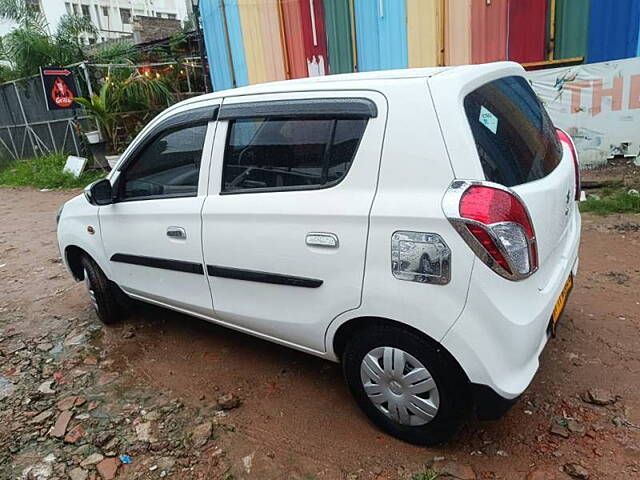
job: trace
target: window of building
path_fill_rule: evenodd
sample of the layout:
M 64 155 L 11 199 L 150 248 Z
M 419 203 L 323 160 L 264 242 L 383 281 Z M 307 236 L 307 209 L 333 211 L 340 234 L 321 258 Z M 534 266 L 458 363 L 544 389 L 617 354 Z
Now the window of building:
M 224 156 L 222 191 L 231 192 L 258 190 L 287 190 L 310 189 L 326 187 L 339 183 L 348 172 L 365 129 L 367 121 L 363 119 L 338 119 L 330 118 L 302 119 L 293 117 L 272 119 L 258 118 L 240 119 L 230 121 Z
M 173 20 L 177 19 L 177 15 L 172 13 L 168 13 L 167 16 L 168 19 L 172 19 Z
M 79 15 L 80 12 L 79 5 L 74 3 L 73 5 L 72 3 L 73 10 L 73 14 L 75 15 Z
M 90 9 L 88 5 L 81 5 L 82 16 L 88 19 L 90 19 L 91 18 L 90 13 Z
M 168 130 L 162 133 L 147 145 L 144 149 L 123 172 L 123 183 L 120 196 L 124 199 L 151 197 L 157 198 L 162 197 L 193 196 L 197 195 L 198 182 L 203 146 L 207 128 L 206 123 L 190 125 Z
M 109 8 L 106 6 L 102 6 L 102 12 L 103 16 L 108 17 L 109 15 Z
M 65 2 L 65 7 L 67 14 L 71 15 L 72 14 L 72 10 L 71 5 L 69 2 Z
M 121 20 L 123 24 L 130 24 L 131 22 L 131 9 L 124 8 L 120 8 L 120 12 Z
M 92 45 L 96 43 L 96 39 L 93 37 L 89 37 L 89 44 Z

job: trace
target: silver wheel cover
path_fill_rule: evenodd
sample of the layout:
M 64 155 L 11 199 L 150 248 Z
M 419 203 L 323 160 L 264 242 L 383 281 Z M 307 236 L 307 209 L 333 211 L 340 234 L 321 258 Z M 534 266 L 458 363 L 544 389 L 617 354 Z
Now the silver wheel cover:
M 388 417 L 402 425 L 415 426 L 425 425 L 435 417 L 438 411 L 440 402 L 438 389 L 435 382 L 430 373 L 423 364 L 410 354 L 398 348 L 384 346 L 374 348 L 365 355 L 361 363 L 361 380 L 366 394 L 375 407 Z

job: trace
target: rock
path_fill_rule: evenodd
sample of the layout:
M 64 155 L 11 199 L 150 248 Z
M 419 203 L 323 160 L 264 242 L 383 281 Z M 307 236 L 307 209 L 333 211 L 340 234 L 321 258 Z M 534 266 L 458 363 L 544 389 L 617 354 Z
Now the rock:
M 526 480 L 555 480 L 559 478 L 556 474 L 541 470 L 536 470 L 531 472 L 527 475 Z
M 247 474 L 250 474 L 252 466 L 253 459 L 255 455 L 255 452 L 250 453 L 252 454 L 246 456 L 242 458 L 242 462 L 245 470 Z
M 77 398 L 76 396 L 69 396 L 57 402 L 57 408 L 60 410 L 70 410 L 75 404 L 75 402 Z
M 580 423 L 575 420 L 568 420 L 567 423 L 567 428 L 571 433 L 580 434 L 584 434 L 586 429 Z
M 53 410 L 45 410 L 31 419 L 29 423 L 34 424 L 38 424 L 42 423 L 53 415 Z
M 99 453 L 93 453 L 84 459 L 80 464 L 81 467 L 86 467 L 98 464 L 99 463 L 104 459 L 104 456 Z
M 589 476 L 588 471 L 584 467 L 577 463 L 566 463 L 563 468 L 565 473 L 574 478 L 581 480 L 588 480 Z
M 37 349 L 44 352 L 51 350 L 53 348 L 53 344 L 48 342 L 44 342 L 37 345 Z
M 208 441 L 211 435 L 212 431 L 212 422 L 208 421 L 203 423 L 199 425 L 193 430 L 191 440 L 194 448 L 200 448 L 205 445 Z
M 477 478 L 474 471 L 470 465 L 455 462 L 448 460 L 439 460 L 433 462 L 432 469 L 439 473 L 444 477 L 448 476 L 458 480 L 474 480 Z
M 119 459 L 115 457 L 105 459 L 98 463 L 96 467 L 98 472 L 103 480 L 111 480 L 115 478 L 118 469 L 120 465 Z
M 43 382 L 38 388 L 38 392 L 39 392 L 46 395 L 51 395 L 57 393 L 51 387 L 51 386 L 54 382 L 54 380 L 50 380 Z
M 122 338 L 127 339 L 133 338 L 135 335 L 135 331 L 133 327 L 126 327 L 122 334 Z
M 566 426 L 560 425 L 556 422 L 554 421 L 551 426 L 549 430 L 551 434 L 559 436 L 563 438 L 568 438 L 569 436 L 569 432 Z
M 224 410 L 228 410 L 236 408 L 240 405 L 240 399 L 236 395 L 232 393 L 228 393 L 219 397 L 217 402 L 220 407 Z
M 105 446 L 112 438 L 113 436 L 111 432 L 105 431 L 103 431 L 96 434 L 93 442 L 96 446 L 101 447 Z
M 154 430 L 154 426 L 153 422 L 145 422 L 136 425 L 135 428 L 136 435 L 138 440 L 144 442 L 155 442 L 156 440 L 153 432 Z
M 66 337 L 66 338 L 63 345 L 66 346 L 70 346 L 79 345 L 85 342 L 85 333 L 83 333 L 73 334 L 73 333 Z
M 172 469 L 176 462 L 175 458 L 171 457 L 162 457 L 156 461 L 157 465 L 160 470 L 168 472 Z
M 584 402 L 596 405 L 603 406 L 612 404 L 616 402 L 616 397 L 610 392 L 606 390 L 598 388 L 594 388 L 589 390 L 588 390 L 581 395 L 581 397 Z
M 64 437 L 69 423 L 71 419 L 73 414 L 68 410 L 64 410 L 59 414 L 53 427 L 50 432 L 50 435 L 56 438 L 60 438 Z
M 81 424 L 78 424 L 69 431 L 65 437 L 64 440 L 65 443 L 70 443 L 75 444 L 85 435 L 85 431 Z
M 115 380 L 119 375 L 119 373 L 117 372 L 106 372 L 108 373 L 104 373 L 98 378 L 97 383 L 98 386 L 103 386 L 108 384 Z
M 98 361 L 96 357 L 91 356 L 87 356 L 89 357 L 84 358 L 83 363 L 86 365 L 93 366 L 97 365 Z
M 68 473 L 70 480 L 86 480 L 88 476 L 88 471 L 80 467 L 78 467 L 69 471 Z

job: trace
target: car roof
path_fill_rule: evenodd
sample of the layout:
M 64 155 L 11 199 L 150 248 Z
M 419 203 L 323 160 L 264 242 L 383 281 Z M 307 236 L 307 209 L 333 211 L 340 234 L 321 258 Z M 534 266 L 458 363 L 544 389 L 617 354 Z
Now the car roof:
M 276 93 L 283 93 L 289 91 L 318 90 L 324 90 L 344 88 L 352 89 L 354 88 L 367 89 L 379 87 L 378 82 L 385 82 L 400 80 L 422 78 L 428 79 L 434 76 L 448 73 L 463 74 L 478 74 L 493 70 L 498 70 L 516 65 L 521 68 L 518 63 L 510 62 L 496 62 L 489 64 L 437 67 L 412 68 L 328 75 L 263 83 L 223 90 L 201 95 L 178 103 L 173 107 L 184 106 L 202 101 L 255 94 Z

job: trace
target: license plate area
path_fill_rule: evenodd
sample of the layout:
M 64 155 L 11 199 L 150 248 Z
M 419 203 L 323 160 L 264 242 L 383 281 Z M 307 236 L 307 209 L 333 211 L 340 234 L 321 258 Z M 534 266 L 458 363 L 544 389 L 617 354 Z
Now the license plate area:
M 553 310 L 548 329 L 550 334 L 554 337 L 556 336 L 556 331 L 559 320 L 566 306 L 567 300 L 571 291 L 573 287 L 573 274 L 570 274 L 566 281 L 562 290 L 557 300 Z

